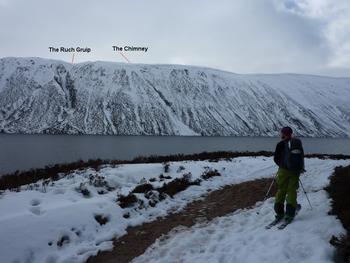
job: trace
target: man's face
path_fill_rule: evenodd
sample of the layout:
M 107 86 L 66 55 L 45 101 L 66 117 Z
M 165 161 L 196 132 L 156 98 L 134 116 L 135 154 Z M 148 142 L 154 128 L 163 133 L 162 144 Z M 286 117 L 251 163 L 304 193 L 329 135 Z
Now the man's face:
M 280 138 L 283 140 L 291 138 L 291 136 L 286 135 L 281 132 L 280 133 Z
M 281 139 L 285 139 L 285 135 L 281 132 L 280 133 L 280 137 Z

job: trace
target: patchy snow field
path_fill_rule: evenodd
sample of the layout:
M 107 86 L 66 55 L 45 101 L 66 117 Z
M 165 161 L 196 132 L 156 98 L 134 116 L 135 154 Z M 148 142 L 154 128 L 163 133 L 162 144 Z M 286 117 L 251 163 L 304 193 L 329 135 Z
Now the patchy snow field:
M 328 177 L 332 172 L 334 165 L 349 164 L 349 161 L 325 161 L 314 159 L 307 159 L 306 164 L 308 170 L 305 176 L 300 177 L 311 202 L 313 209 L 311 209 L 304 193 L 300 190 L 298 196 L 298 202 L 302 207 L 294 222 L 283 230 L 279 230 L 275 227 L 267 231 L 264 227 L 274 219 L 273 207 L 275 198 L 270 198 L 263 204 L 259 204 L 253 209 L 239 210 L 229 215 L 218 218 L 209 223 L 198 224 L 189 229 L 183 228 L 176 229 L 166 238 L 159 239 L 141 256 L 135 259 L 132 263 L 155 262 L 162 262 L 166 263 L 173 262 L 218 262 L 222 263 L 237 262 L 243 263 L 272 262 L 312 262 L 316 263 L 333 262 L 332 256 L 334 249 L 329 243 L 331 236 L 345 232 L 340 222 L 333 216 L 329 216 L 330 204 L 327 193 L 323 188 L 328 185 Z
M 112 245 L 111 239 L 125 234 L 128 226 L 136 225 L 153 220 L 170 212 L 180 210 L 188 203 L 212 190 L 218 189 L 224 185 L 233 184 L 265 177 L 273 177 L 277 169 L 270 157 L 242 157 L 217 162 L 199 161 L 169 162 L 169 169 L 163 164 L 134 164 L 114 166 L 105 166 L 98 171 L 91 169 L 74 172 L 54 182 L 40 182 L 22 187 L 20 192 L 5 191 L 0 194 L 0 248 L 1 262 L 43 262 L 47 263 L 70 262 L 83 262 L 91 255 L 96 254 L 98 250 L 110 249 Z M 349 161 L 306 159 L 307 174 L 301 177 L 315 210 L 310 210 L 302 191 L 299 195 L 299 200 L 303 208 L 294 223 L 282 231 L 264 229 L 264 225 L 273 219 L 273 199 L 269 199 L 264 205 L 250 210 L 244 210 L 215 220 L 207 225 L 200 225 L 173 235 L 167 240 L 157 242 L 134 262 L 300 262 L 330 262 L 333 249 L 328 242 L 332 234 L 344 231 L 339 221 L 332 216 L 327 215 L 330 205 L 323 187 L 327 185 L 329 176 L 335 166 L 348 164 Z M 193 185 L 172 197 L 157 200 L 156 206 L 151 206 L 143 193 L 136 193 L 138 201 L 134 206 L 122 208 L 118 203 L 118 195 L 126 195 L 138 185 L 149 182 L 156 188 L 177 178 L 183 178 L 184 174 L 191 181 L 201 180 L 200 185 Z M 203 173 L 216 169 L 221 175 L 205 180 L 201 177 Z M 261 208 L 260 217 L 255 212 Z

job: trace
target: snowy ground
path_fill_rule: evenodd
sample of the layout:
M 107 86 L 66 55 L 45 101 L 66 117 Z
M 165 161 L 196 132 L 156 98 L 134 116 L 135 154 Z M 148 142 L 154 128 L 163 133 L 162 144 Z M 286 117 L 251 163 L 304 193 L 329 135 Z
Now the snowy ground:
M 209 262 L 213 263 L 218 262 L 222 263 L 227 262 L 250 262 L 254 263 L 259 262 L 312 262 L 316 263 L 327 262 L 333 262 L 332 255 L 334 249 L 329 243 L 331 236 L 345 232 L 338 220 L 327 214 L 330 209 L 330 201 L 324 188 L 328 183 L 328 177 L 337 161 L 322 161 L 313 159 L 306 162 L 309 169 L 306 175 L 302 177 L 302 181 L 313 207 L 312 211 L 303 192 L 299 191 L 298 201 L 303 207 L 293 223 L 283 230 L 275 228 L 268 230 L 264 228 L 273 218 L 273 198 L 268 199 L 263 205 L 259 204 L 253 209 L 248 209 L 237 211 L 229 215 L 214 220 L 208 224 L 198 224 L 190 229 L 180 228 L 171 233 L 169 238 L 161 238 L 147 250 L 145 254 L 135 259 L 132 263 L 153 262 Z
M 115 167 L 107 166 L 97 172 L 91 169 L 73 173 L 53 183 L 24 186 L 20 192 L 3 192 L 0 196 L 0 248 L 1 262 L 43 262 L 47 263 L 70 262 L 82 262 L 99 250 L 112 248 L 111 238 L 123 235 L 128 226 L 141 224 L 173 211 L 182 209 L 187 203 L 206 194 L 209 189 L 214 190 L 222 186 L 274 175 L 276 168 L 271 158 L 261 157 L 243 157 L 230 160 L 216 162 L 200 161 L 176 162 L 170 163 L 170 170 L 165 173 L 163 164 L 140 164 L 120 165 Z M 284 231 L 271 230 L 267 231 L 262 227 L 273 218 L 272 198 L 263 205 L 260 216 L 255 215 L 260 206 L 251 210 L 240 211 L 228 216 L 215 220 L 208 225 L 198 225 L 191 229 L 172 235 L 170 239 L 158 242 L 135 262 L 219 262 L 300 262 L 329 262 L 333 248 L 328 243 L 330 236 L 343 231 L 340 222 L 333 217 L 327 215 L 329 204 L 326 194 L 322 189 L 328 182 L 328 177 L 336 165 L 348 164 L 349 161 L 307 159 L 306 164 L 308 172 L 302 179 L 314 206 L 314 210 L 308 210 L 304 195 L 300 195 L 300 202 L 303 208 L 297 220 Z M 121 208 L 116 201 L 118 194 L 127 194 L 136 186 L 143 182 L 148 182 L 156 187 L 191 172 L 191 180 L 197 180 L 206 170 L 217 169 L 222 175 L 202 182 L 199 186 L 192 186 L 172 198 L 168 197 L 154 206 Z M 108 219 L 108 223 L 101 225 L 94 219 L 98 214 Z M 78 188 L 90 191 L 90 197 L 84 197 Z M 159 174 L 172 177 L 160 181 Z M 143 194 L 137 194 L 138 199 L 144 199 Z M 129 218 L 122 217 L 127 213 L 131 214 Z

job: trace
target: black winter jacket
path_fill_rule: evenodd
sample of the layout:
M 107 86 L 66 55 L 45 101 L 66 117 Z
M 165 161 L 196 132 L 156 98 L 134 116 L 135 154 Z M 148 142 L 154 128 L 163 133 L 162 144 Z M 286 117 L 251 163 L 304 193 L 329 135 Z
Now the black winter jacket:
M 301 158 L 302 159 L 298 158 L 302 162 L 301 167 L 297 169 L 300 173 L 305 168 L 304 161 L 304 152 L 301 140 L 296 138 L 290 138 L 292 139 L 288 139 L 280 141 L 276 146 L 275 152 L 274 155 L 274 161 L 279 167 L 290 170 L 296 170 L 290 167 L 289 168 L 291 162 L 291 158 L 287 151 L 289 147 L 289 152 L 294 153 L 298 153 Z M 292 164 L 293 162 L 293 157 L 292 159 Z

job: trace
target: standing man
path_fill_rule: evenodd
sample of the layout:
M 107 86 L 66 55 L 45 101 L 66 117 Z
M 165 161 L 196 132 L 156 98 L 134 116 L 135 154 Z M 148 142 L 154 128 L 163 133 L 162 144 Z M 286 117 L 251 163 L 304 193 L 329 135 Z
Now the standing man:
M 283 127 L 280 132 L 281 141 L 277 144 L 274 156 L 274 162 L 279 166 L 276 179 L 277 189 L 275 200 L 274 209 L 276 213 L 276 223 L 280 221 L 284 218 L 287 224 L 291 222 L 294 218 L 296 211 L 300 209 L 300 205 L 297 202 L 297 190 L 299 186 L 299 177 L 302 172 L 304 172 L 304 153 L 301 140 L 292 137 L 293 132 L 290 127 Z M 286 200 L 286 209 L 284 209 L 284 204 Z

